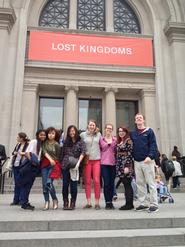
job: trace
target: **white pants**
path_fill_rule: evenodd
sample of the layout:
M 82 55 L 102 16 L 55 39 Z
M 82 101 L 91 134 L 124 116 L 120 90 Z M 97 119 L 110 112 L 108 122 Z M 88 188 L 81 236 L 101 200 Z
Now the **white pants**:
M 135 163 L 135 167 L 136 181 L 138 192 L 138 200 L 140 204 L 140 205 L 144 205 L 148 206 L 147 195 L 147 184 L 149 189 L 150 195 L 150 205 L 153 205 L 158 206 L 157 191 L 156 185 L 155 182 L 155 163 L 153 160 L 149 163 L 144 163 L 144 161 L 139 162 L 137 161 L 133 162 Z

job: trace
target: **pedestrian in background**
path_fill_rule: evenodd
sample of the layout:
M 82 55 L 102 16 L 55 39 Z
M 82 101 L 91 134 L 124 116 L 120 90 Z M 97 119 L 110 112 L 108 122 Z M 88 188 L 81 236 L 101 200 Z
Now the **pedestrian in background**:
M 172 175 L 173 183 L 173 188 L 181 187 L 180 186 L 180 182 L 179 177 L 182 176 L 181 164 L 178 162 L 176 156 L 172 156 L 172 161 L 174 165 L 175 170 Z

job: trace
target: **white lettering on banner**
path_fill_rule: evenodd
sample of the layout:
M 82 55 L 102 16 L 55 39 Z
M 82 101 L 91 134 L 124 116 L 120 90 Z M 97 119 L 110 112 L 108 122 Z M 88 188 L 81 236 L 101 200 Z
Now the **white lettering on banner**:
M 96 53 L 103 54 L 101 53 L 110 54 L 132 55 L 133 51 L 132 52 L 132 48 L 118 47 L 98 46 L 81 45 L 80 46 L 80 52 L 85 53 Z
M 71 44 L 57 43 L 59 44 L 52 43 L 52 50 L 67 51 L 75 51 L 76 44 Z
M 58 51 L 73 52 L 78 48 L 80 52 L 83 53 L 89 53 L 106 54 L 113 54 L 128 55 L 132 55 L 133 53 L 133 52 L 132 48 L 124 47 L 114 47 L 104 46 L 98 45 L 100 46 L 86 45 L 79 45 L 79 47 L 75 44 L 60 43 L 54 44 L 56 43 L 52 43 L 52 47 L 51 45 L 52 50 Z

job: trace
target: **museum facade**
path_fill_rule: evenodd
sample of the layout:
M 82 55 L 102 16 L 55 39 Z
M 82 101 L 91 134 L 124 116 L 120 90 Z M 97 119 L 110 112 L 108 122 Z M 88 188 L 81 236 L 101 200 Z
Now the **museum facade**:
M 178 146 L 181 152 L 185 154 L 185 109 L 184 105 L 185 89 L 185 0 L 60 0 L 5 0 L 0 2 L 0 63 L 1 93 L 0 102 L 1 116 L 0 141 L 10 152 L 15 144 L 17 132 L 23 131 L 27 133 L 30 138 L 34 137 L 35 131 L 39 128 L 46 128 L 50 126 L 65 130 L 70 124 L 74 124 L 81 130 L 85 130 L 88 119 L 92 118 L 96 120 L 101 130 L 103 130 L 105 123 L 112 123 L 116 129 L 119 125 L 124 125 L 130 129 L 134 129 L 134 116 L 136 112 L 142 112 L 146 119 L 146 125 L 152 127 L 155 131 L 160 151 L 169 154 L 174 145 Z

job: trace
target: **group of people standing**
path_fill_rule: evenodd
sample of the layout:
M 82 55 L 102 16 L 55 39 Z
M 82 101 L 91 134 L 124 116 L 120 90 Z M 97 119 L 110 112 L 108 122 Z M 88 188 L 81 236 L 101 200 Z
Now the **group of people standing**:
M 43 210 L 48 210 L 49 208 L 58 209 L 58 201 L 53 181 L 56 179 L 63 179 L 62 196 L 63 194 L 63 210 L 71 210 L 75 209 L 77 197 L 77 191 L 79 176 L 79 167 L 83 169 L 84 182 L 86 198 L 84 209 L 88 209 L 92 208 L 91 193 L 91 185 L 92 179 L 94 184 L 95 204 L 94 206 L 96 210 L 100 210 L 100 203 L 101 179 L 102 177 L 103 190 L 105 201 L 105 209 L 114 209 L 113 198 L 115 191 L 115 179 L 116 175 L 124 185 L 126 203 L 119 210 L 130 210 L 134 208 L 133 201 L 133 194 L 132 180 L 136 179 L 138 194 L 138 205 L 136 211 L 148 210 L 150 212 L 154 212 L 158 211 L 158 207 L 157 192 L 155 184 L 155 160 L 157 153 L 157 147 L 155 135 L 152 129 L 145 127 L 145 120 L 143 115 L 139 113 L 135 117 L 136 129 L 130 133 L 124 126 L 117 129 L 117 136 L 113 137 L 113 125 L 109 123 L 105 125 L 104 134 L 101 134 L 94 120 L 89 120 L 87 130 L 79 134 L 76 126 L 72 125 L 68 127 L 62 148 L 58 142 L 58 133 L 56 129 L 51 127 L 46 130 L 37 131 L 36 140 L 28 141 L 25 133 L 19 133 L 17 139 L 17 144 L 13 153 L 13 170 L 15 182 L 15 186 L 14 197 L 12 205 L 16 205 L 21 204 L 22 209 L 29 209 L 33 210 L 34 208 L 29 202 L 29 194 L 35 178 L 33 175 L 29 183 L 27 180 L 27 190 L 25 184 L 20 185 L 20 176 L 19 171 L 22 162 L 26 159 L 31 160 L 33 154 L 38 159 L 40 166 L 43 184 L 43 193 L 45 202 Z M 150 195 L 150 204 L 148 204 L 147 197 L 147 188 L 149 189 Z M 71 195 L 69 201 L 69 186 Z M 50 203 L 50 196 L 53 203 Z

